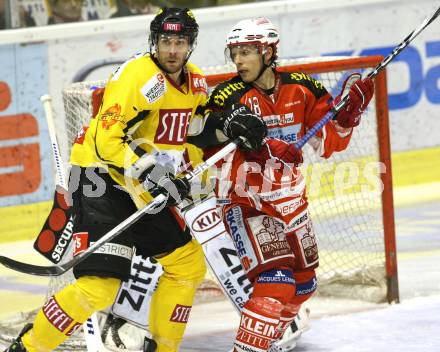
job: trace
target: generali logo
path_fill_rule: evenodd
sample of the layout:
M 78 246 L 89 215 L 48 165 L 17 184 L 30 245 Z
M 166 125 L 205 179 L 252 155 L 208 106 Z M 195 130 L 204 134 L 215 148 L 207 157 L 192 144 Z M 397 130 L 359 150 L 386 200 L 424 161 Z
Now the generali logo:
M 212 208 L 205 211 L 198 216 L 194 220 L 191 225 L 192 230 L 196 232 L 205 232 L 210 230 L 216 226 L 221 222 L 221 218 L 216 209 L 217 208 Z

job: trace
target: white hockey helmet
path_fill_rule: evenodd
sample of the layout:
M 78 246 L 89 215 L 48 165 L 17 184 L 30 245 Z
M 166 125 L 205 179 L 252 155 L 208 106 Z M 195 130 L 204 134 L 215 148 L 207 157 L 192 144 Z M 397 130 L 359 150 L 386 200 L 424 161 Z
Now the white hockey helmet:
M 264 54 L 268 46 L 272 46 L 274 53 L 272 61 L 274 61 L 277 55 L 277 51 L 279 42 L 279 31 L 270 21 L 270 20 L 264 17 L 257 17 L 259 18 L 248 19 L 239 21 L 231 30 L 227 36 L 226 43 L 227 50 L 234 46 L 249 44 L 256 44 L 259 48 L 261 54 Z

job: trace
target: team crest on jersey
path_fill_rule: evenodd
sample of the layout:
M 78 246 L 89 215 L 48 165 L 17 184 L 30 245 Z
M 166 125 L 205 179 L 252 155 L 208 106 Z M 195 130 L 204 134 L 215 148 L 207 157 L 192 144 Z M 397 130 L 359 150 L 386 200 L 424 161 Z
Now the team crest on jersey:
M 121 105 L 117 103 L 115 103 L 115 104 L 107 109 L 104 113 L 99 116 L 99 120 L 102 121 L 102 125 L 103 129 L 107 130 L 112 126 L 118 122 L 123 120 L 123 116 L 121 114 Z
M 141 89 L 141 93 L 150 104 L 157 100 L 164 95 L 167 89 L 166 88 L 165 78 L 163 74 L 162 73 L 158 73 L 155 75 L 146 83 L 144 85 Z

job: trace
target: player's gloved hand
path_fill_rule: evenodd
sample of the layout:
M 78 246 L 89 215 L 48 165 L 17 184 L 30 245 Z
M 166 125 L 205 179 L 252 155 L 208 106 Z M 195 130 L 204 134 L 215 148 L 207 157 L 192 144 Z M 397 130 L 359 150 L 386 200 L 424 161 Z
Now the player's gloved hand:
M 220 124 L 219 127 L 228 138 L 235 139 L 239 137 L 243 137 L 246 140 L 240 145 L 241 149 L 248 151 L 258 151 L 261 147 L 263 139 L 267 136 L 267 129 L 266 125 L 262 119 L 251 111 L 246 105 L 240 104 L 233 104 L 224 111 L 224 118 L 220 120 Z
M 348 92 L 349 100 L 345 106 L 339 111 L 336 117 L 337 123 L 344 128 L 350 128 L 358 126 L 360 122 L 361 114 L 364 112 L 372 98 L 374 93 L 374 84 L 372 79 L 370 78 L 361 79 L 361 75 L 358 73 L 352 73 L 345 81 L 340 95 L 335 98 L 332 105 L 338 104 L 344 95 Z
M 287 147 L 284 147 L 280 152 L 280 159 L 284 161 L 285 163 L 292 164 L 296 167 L 297 167 L 304 162 L 303 157 L 302 150 L 295 147 L 295 145 L 291 144 L 287 144 Z
M 265 162 L 270 159 L 277 159 L 287 164 L 292 164 L 297 167 L 304 162 L 303 157 L 301 149 L 298 149 L 293 145 L 278 139 L 265 139 L 264 144 L 260 151 L 256 152 L 250 152 L 246 153 L 246 161 L 252 161 Z
M 173 206 L 178 204 L 190 193 L 190 184 L 186 178 L 175 177 L 173 168 L 170 166 L 160 164 L 156 164 L 147 168 L 141 175 L 140 179 L 145 190 L 147 190 L 154 198 L 160 194 L 163 194 L 167 196 L 167 205 Z

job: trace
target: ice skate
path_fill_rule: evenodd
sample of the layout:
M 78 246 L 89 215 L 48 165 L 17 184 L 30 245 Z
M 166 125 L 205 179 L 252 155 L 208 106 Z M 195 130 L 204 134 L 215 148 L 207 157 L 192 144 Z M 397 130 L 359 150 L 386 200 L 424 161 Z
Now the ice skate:
M 33 324 L 27 323 L 24 327 L 16 339 L 14 339 L 12 343 L 5 351 L 6 352 L 25 352 L 27 351 L 24 346 L 21 340 L 22 336 L 33 327 Z

